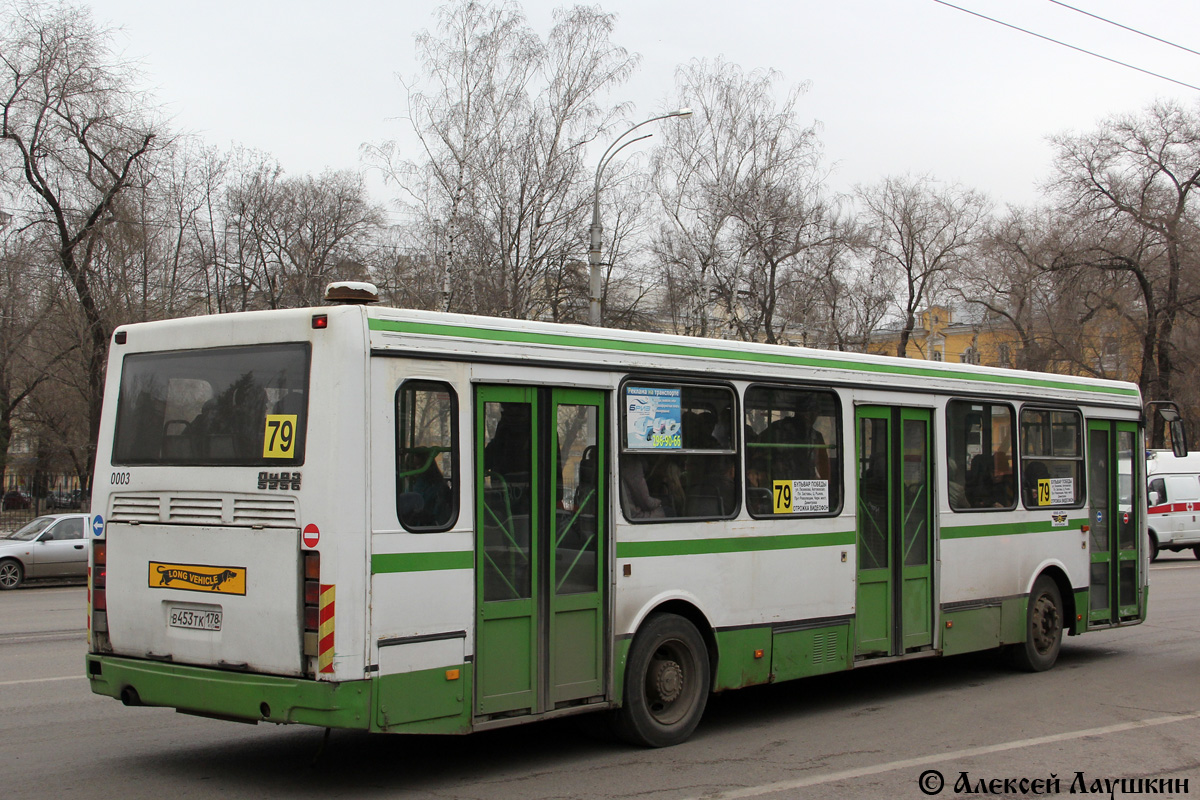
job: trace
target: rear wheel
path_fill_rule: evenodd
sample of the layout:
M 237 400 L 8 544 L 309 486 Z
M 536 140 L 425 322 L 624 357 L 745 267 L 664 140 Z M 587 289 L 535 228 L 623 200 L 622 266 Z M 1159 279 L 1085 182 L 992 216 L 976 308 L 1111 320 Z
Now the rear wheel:
M 1158 540 L 1153 532 L 1149 532 L 1148 537 L 1148 549 L 1151 563 L 1157 560 L 1159 552 Z
M 628 742 L 651 747 L 664 747 L 684 742 L 696 728 L 706 705 L 710 681 L 710 666 L 704 641 L 694 625 L 685 618 L 672 614 L 656 614 L 648 618 L 635 638 L 627 660 L 623 705 L 617 712 L 614 726 L 617 733 Z
M 0 562 L 0 590 L 5 590 L 14 589 L 20 586 L 24 577 L 22 564 L 14 559 L 6 559 Z
M 1064 624 L 1063 604 L 1057 584 L 1049 576 L 1043 575 L 1036 580 L 1028 601 L 1026 635 L 1025 643 L 1010 646 L 1009 653 L 1011 663 L 1017 668 L 1032 672 L 1038 672 L 1050 669 L 1056 661 L 1060 650 Z
M 1198 559 L 1200 559 L 1200 546 L 1197 546 L 1192 548 L 1194 556 Z

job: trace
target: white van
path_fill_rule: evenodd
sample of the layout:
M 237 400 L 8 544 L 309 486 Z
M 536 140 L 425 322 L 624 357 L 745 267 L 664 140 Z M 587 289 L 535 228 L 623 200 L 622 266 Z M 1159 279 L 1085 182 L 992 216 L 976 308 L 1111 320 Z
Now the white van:
M 1149 451 L 1147 457 L 1149 552 L 1153 561 L 1160 550 L 1179 551 L 1191 548 L 1196 557 L 1200 559 L 1200 453 L 1177 458 L 1169 451 Z

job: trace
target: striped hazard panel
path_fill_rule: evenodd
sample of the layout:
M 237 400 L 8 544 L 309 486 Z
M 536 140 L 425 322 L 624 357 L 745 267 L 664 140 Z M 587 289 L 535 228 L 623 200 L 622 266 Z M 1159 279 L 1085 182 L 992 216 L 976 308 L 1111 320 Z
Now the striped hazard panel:
M 318 647 L 318 673 L 333 673 L 335 605 L 335 585 L 320 585 L 319 612 Z

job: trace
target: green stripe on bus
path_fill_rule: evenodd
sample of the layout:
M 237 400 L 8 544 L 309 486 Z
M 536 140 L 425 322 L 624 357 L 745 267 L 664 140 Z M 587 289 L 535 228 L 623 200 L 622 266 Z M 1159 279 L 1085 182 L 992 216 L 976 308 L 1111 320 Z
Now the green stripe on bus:
M 1051 522 L 1045 520 L 1032 522 L 958 526 L 945 526 L 940 529 L 940 537 L 944 539 L 954 539 L 1023 534 L 1060 531 L 1078 527 L 1087 523 L 1086 519 L 1080 518 L 1068 520 L 1067 525 L 1055 527 Z
M 1136 397 L 1137 389 L 1118 386 L 1101 386 L 1085 383 L 1072 383 L 1042 378 L 957 372 L 931 367 L 919 367 L 896 364 L 861 363 L 826 357 L 796 356 L 780 353 L 749 352 L 694 345 L 638 342 L 564 334 L 554 334 L 525 331 L 502 330 L 437 323 L 415 322 L 369 318 L 369 329 L 379 331 L 444 336 L 482 340 L 655 354 L 673 355 L 832 369 L 963 380 L 991 383 L 1070 390 Z
M 841 532 L 789 535 L 718 538 L 690 540 L 646 541 L 626 541 L 617 543 L 617 558 L 629 558 L 692 555 L 779 550 L 842 545 L 847 546 L 855 544 L 855 533 L 851 531 Z
M 372 574 L 461 569 L 472 569 L 474 565 L 474 553 L 470 551 L 454 551 L 448 552 L 403 553 L 395 554 L 374 554 L 371 558 Z

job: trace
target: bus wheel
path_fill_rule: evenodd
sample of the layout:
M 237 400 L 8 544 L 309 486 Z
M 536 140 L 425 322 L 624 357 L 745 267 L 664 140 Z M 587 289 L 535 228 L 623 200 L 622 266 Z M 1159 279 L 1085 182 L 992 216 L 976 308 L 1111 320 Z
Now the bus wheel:
M 14 559 L 6 559 L 0 562 L 0 590 L 14 589 L 20 586 L 23 580 L 23 569 L 21 564 Z
M 1064 625 L 1063 605 L 1057 584 L 1048 576 L 1042 575 L 1036 580 L 1029 598 L 1027 615 L 1026 642 L 1010 646 L 1009 655 L 1013 666 L 1026 671 L 1038 672 L 1050 669 L 1055 663 L 1060 651 Z
M 1148 546 L 1150 561 L 1153 562 L 1157 560 L 1159 553 L 1159 548 L 1157 539 L 1154 533 L 1150 532 L 1148 535 Z
M 675 614 L 654 614 L 646 621 L 634 639 L 627 661 L 623 705 L 616 713 L 615 730 L 624 739 L 635 744 L 651 747 L 671 746 L 685 741 L 697 726 L 706 704 L 710 681 L 710 669 L 706 647 L 700 634 L 691 622 Z

